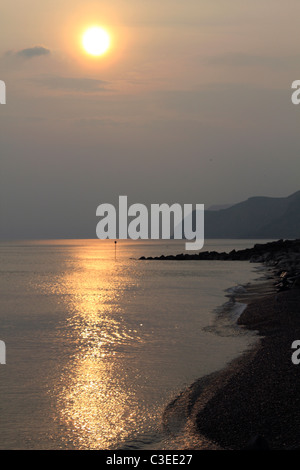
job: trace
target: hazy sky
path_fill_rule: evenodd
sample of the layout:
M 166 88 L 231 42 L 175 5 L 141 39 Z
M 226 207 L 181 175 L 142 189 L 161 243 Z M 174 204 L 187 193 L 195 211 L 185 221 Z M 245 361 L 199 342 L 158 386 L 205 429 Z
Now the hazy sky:
M 291 83 L 300 77 L 299 21 L 300 15 L 300 0 L 150 0 L 113 0 L 108 1 L 68 0 L 1 0 L 0 61 L 0 77 L 7 85 L 7 105 L 0 105 L 0 218 L 0 237 L 8 238 L 96 237 L 96 208 L 101 202 L 117 203 L 118 195 L 127 195 L 130 203 L 202 203 L 206 205 L 238 202 L 254 195 L 285 196 L 299 190 L 300 108 L 291 104 Z M 95 24 L 105 27 L 111 37 L 112 44 L 106 55 L 94 59 L 83 52 L 81 37 L 86 28 Z

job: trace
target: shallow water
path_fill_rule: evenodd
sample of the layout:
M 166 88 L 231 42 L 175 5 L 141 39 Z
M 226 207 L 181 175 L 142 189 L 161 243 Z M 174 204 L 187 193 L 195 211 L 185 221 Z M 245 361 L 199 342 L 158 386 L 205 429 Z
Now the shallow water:
M 138 261 L 139 256 L 182 253 L 185 245 L 174 240 L 167 243 L 119 241 L 116 248 L 112 241 L 88 240 L 59 241 L 0 242 L 0 339 L 6 342 L 7 364 L 0 366 L 1 449 L 83 449 L 158 448 L 169 443 L 162 427 L 162 417 L 165 407 L 179 392 L 198 378 L 221 368 L 253 343 L 253 335 L 232 333 L 226 324 L 216 329 L 216 308 L 225 302 L 224 291 L 230 286 L 246 283 L 258 277 L 255 266 L 247 262 L 195 261 L 182 262 Z M 253 246 L 254 241 L 241 240 L 211 241 L 206 242 L 205 250 L 230 250 Z

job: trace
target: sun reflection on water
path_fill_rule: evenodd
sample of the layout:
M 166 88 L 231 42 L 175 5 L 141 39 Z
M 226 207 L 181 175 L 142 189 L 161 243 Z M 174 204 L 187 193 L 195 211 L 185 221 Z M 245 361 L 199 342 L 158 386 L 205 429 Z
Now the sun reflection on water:
M 135 354 L 144 341 L 136 329 L 125 326 L 122 316 L 121 300 L 127 303 L 138 286 L 138 280 L 133 278 L 118 264 L 108 260 L 89 259 L 86 253 L 86 247 L 76 253 L 77 264 L 76 269 L 66 271 L 58 287 L 64 299 L 65 306 L 68 310 L 67 325 L 68 336 L 65 341 L 74 343 L 76 352 L 70 359 L 62 373 L 57 392 L 58 415 L 64 430 L 64 439 L 69 442 L 76 448 L 103 449 L 112 447 L 127 437 L 143 418 L 144 414 L 139 410 L 143 403 L 132 385 L 132 370 L 129 375 L 130 363 L 127 350 L 129 342 L 131 354 Z

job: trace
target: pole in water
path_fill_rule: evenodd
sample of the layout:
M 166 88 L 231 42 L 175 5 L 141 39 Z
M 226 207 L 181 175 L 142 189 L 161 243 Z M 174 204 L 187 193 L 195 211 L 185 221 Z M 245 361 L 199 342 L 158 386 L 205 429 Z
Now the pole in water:
M 116 253 L 117 241 L 116 240 L 114 241 L 115 247 L 115 260 L 116 258 Z

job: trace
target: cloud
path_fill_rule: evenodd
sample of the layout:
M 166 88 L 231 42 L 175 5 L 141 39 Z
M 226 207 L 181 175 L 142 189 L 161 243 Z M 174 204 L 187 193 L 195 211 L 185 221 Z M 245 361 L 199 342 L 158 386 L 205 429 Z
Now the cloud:
M 52 76 L 44 76 L 33 80 L 41 85 L 53 90 L 61 90 L 70 91 L 91 93 L 92 92 L 107 91 L 106 87 L 109 83 L 109 82 L 97 79 L 88 78 L 82 77 L 74 77 Z
M 15 53 L 15 55 L 19 56 L 26 59 L 30 59 L 34 57 L 45 56 L 50 54 L 52 52 L 47 47 L 41 46 L 34 46 L 32 47 L 23 49 Z

